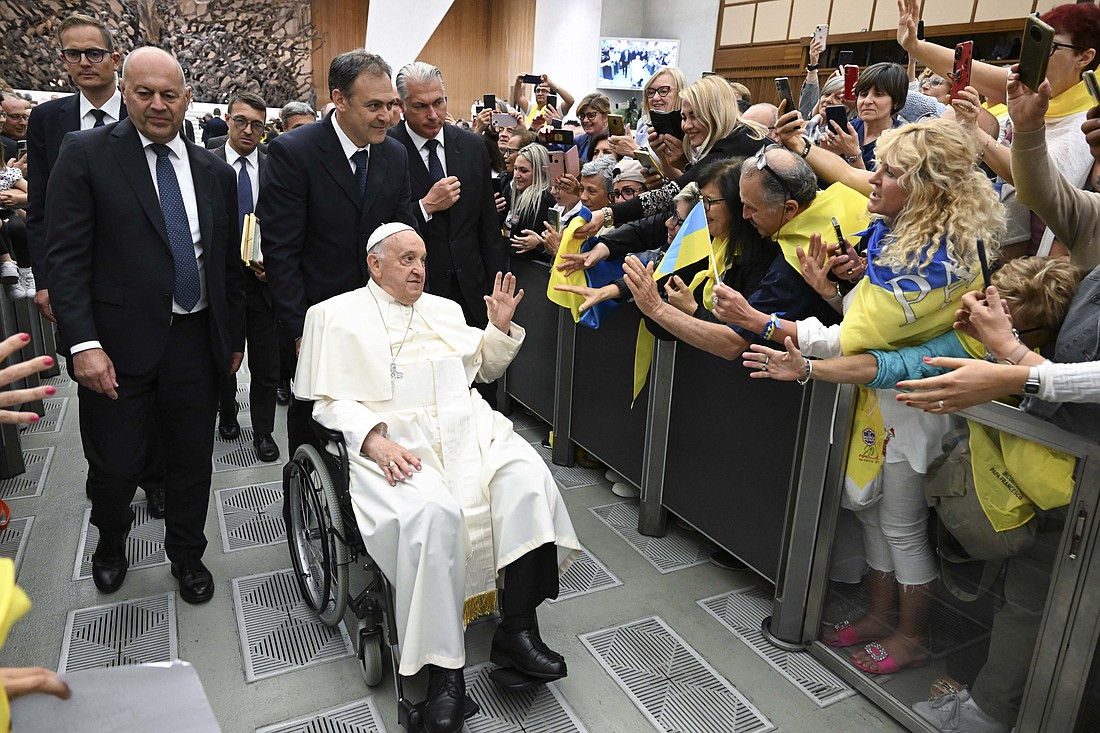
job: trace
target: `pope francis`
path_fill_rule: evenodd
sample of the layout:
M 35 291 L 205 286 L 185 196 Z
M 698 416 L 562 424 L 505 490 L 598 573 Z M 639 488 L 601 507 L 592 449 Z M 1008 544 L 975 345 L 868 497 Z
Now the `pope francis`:
M 464 624 L 495 611 L 498 579 L 505 588 L 501 622 L 493 638 L 490 661 L 537 679 L 551 681 L 567 674 L 565 660 L 540 639 L 535 609 L 544 599 L 558 596 L 558 579 L 580 547 L 562 499 L 546 465 L 528 443 L 514 433 L 510 421 L 492 410 L 469 384 L 476 379 L 487 383 L 499 377 L 519 350 L 525 334 L 511 319 L 524 291 L 516 292 L 514 276 L 497 274 L 491 296 L 485 296 L 489 325 L 483 330 L 467 326 L 459 304 L 424 292 L 426 250 L 422 238 L 407 224 L 385 224 L 368 241 L 367 262 L 372 277 L 367 286 L 317 304 L 307 312 L 294 388 L 297 398 L 314 401 L 313 416 L 320 425 L 343 433 L 350 459 L 351 497 L 366 548 L 395 587 L 401 675 L 413 675 L 427 664 L 430 682 L 423 716 L 428 733 L 454 732 L 462 728 L 464 703 Z

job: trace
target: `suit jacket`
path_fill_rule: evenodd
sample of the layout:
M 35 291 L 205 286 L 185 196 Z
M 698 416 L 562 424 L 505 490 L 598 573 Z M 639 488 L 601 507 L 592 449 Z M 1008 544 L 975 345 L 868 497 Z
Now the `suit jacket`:
M 458 177 L 462 188 L 459 200 L 447 210 L 435 213 L 430 221 L 425 222 L 418 201 L 427 194 L 433 183 L 421 156 L 407 130 L 405 121 L 389 130 L 390 136 L 404 145 L 407 152 L 413 212 L 416 217 L 427 248 L 428 292 L 434 292 L 432 285 L 455 272 L 468 313 L 484 314 L 483 296 L 491 292 L 492 279 L 499 267 L 507 265 L 507 250 L 503 242 L 493 196 L 492 175 L 485 146 L 479 136 L 448 124 L 443 127 L 447 175 Z
M 210 138 L 205 144 L 206 148 L 213 151 L 225 146 L 228 142 L 228 134 Z M 265 156 L 267 152 L 267 145 L 261 142 L 257 144 L 257 149 L 261 151 Z
M 17 142 L 11 138 L 0 134 L 0 147 L 2 147 L 5 165 L 8 160 L 18 157 L 17 156 Z
M 62 330 L 71 344 L 98 339 L 120 373 L 143 373 L 153 369 L 162 356 L 171 328 L 174 281 L 174 266 L 158 196 L 137 130 L 128 119 L 118 123 L 65 136 L 46 195 L 46 205 L 51 214 L 47 223 L 47 266 L 52 275 L 51 301 Z M 243 296 L 237 239 L 236 177 L 230 167 L 211 153 L 185 140 L 198 207 L 204 270 L 209 306 L 212 349 L 216 363 L 227 376 L 232 351 L 244 351 Z
M 272 303 L 267 283 L 258 279 L 252 269 L 238 257 L 238 264 L 241 268 L 246 304 L 251 306 L 253 299 L 257 297 L 263 301 L 270 311 Z M 257 168 L 257 181 L 261 180 L 265 172 L 267 155 L 265 151 L 258 147 Z M 227 162 L 226 145 L 224 144 L 210 152 L 222 160 Z M 238 255 L 240 251 L 241 233 L 238 227 L 236 242 Z M 239 180 L 239 169 L 232 167 Z M 262 230 L 261 232 L 261 253 L 262 249 Z M 238 221 L 240 221 L 240 214 L 238 210 Z
M 28 170 L 32 172 L 28 178 L 27 235 L 37 289 L 48 289 L 48 274 L 45 263 L 45 202 L 48 183 L 65 135 L 80 130 L 80 93 L 38 104 L 31 113 L 27 131 L 28 149 Z M 120 119 L 126 119 L 127 115 L 125 104 L 120 104 Z
M 398 221 L 417 227 L 411 204 L 405 147 L 390 138 L 371 146 L 365 196 L 360 197 L 357 182 L 334 130 L 332 115 L 321 122 L 304 126 L 280 136 L 268 146 L 268 157 L 256 212 L 261 224 L 265 269 L 280 326 L 291 339 L 301 337 L 307 307 L 339 294 L 365 286 L 370 278 L 365 259 L 367 239 L 383 223 Z
M 207 121 L 203 129 L 203 133 L 201 137 L 203 144 L 209 146 L 209 142 L 211 138 L 228 134 L 228 126 L 225 120 L 220 117 L 213 117 Z

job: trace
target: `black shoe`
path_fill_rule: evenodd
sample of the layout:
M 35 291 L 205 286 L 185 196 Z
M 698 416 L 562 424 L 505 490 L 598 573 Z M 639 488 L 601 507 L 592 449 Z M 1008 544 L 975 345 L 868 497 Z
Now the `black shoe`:
M 225 441 L 236 441 L 240 436 L 240 426 L 236 414 L 221 413 L 218 429 L 221 438 Z
M 172 561 L 171 566 L 171 574 L 178 579 L 180 596 L 186 602 L 190 604 L 197 604 L 204 603 L 210 600 L 214 593 L 214 583 L 210 572 L 198 557 L 191 557 L 178 561 Z
M 256 436 L 253 441 L 257 456 L 261 462 L 271 462 L 276 461 L 279 457 L 279 449 L 273 439 L 271 434 L 262 435 Z
M 158 519 L 163 519 L 165 515 L 165 489 L 163 485 L 142 486 L 146 495 L 147 501 L 147 508 L 151 517 Z
M 429 676 L 427 697 L 423 705 L 421 720 L 423 728 L 427 733 L 455 733 L 461 730 L 465 719 L 466 697 L 463 669 L 448 669 L 428 664 Z
M 289 381 L 281 381 L 276 390 L 276 403 L 284 406 L 289 404 L 291 396 Z
M 126 577 L 128 565 L 125 549 L 127 532 L 101 535 L 92 558 L 92 576 L 97 589 L 104 593 L 112 593 L 118 590 Z
M 567 666 L 563 657 L 548 647 L 541 639 L 537 630 L 526 630 L 515 633 L 507 633 L 499 625 L 493 637 L 490 658 L 490 662 L 506 667 L 513 667 L 532 677 L 547 680 L 561 679 L 567 675 Z

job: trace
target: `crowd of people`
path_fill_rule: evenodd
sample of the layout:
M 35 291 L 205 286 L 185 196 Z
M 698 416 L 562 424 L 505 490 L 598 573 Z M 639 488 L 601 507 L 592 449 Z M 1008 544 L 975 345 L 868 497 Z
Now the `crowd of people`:
M 185 119 L 191 99 L 182 67 L 159 48 L 121 52 L 101 21 L 78 13 L 59 24 L 58 55 L 78 93 L 33 106 L 10 92 L 2 97 L 0 278 L 11 298 L 31 298 L 57 329 L 78 393 L 92 522 L 100 531 L 91 574 L 99 591 L 113 593 L 125 582 L 132 500 L 139 485 L 166 526 L 165 547 L 184 602 L 207 602 L 215 580 L 202 561 L 213 435 L 239 439 L 234 380 L 247 348 L 255 451 L 263 462 L 283 455 L 273 437 L 277 404 L 288 404 L 286 459 L 306 444 L 324 451 L 314 423 L 342 433 L 352 459 L 352 498 L 365 544 L 397 589 L 401 674 L 430 673 L 424 727 L 433 733 L 458 730 L 470 707 L 464 684 L 463 624 L 496 608 L 496 582 L 503 576 L 509 590 L 490 658 L 536 681 L 564 677 L 567 663 L 540 638 L 535 607 L 557 594 L 557 578 L 580 547 L 561 498 L 540 458 L 493 408 L 496 380 L 525 339 L 513 316 L 520 299 L 550 297 L 582 319 L 608 301 L 634 305 L 652 333 L 744 364 L 758 378 L 859 384 L 842 511 L 852 514 L 867 612 L 821 629 L 822 643 L 851 650 L 851 663 L 870 675 L 891 674 L 928 662 L 928 616 L 941 566 L 927 526 L 960 408 L 1023 395 L 1022 409 L 1100 442 L 1100 347 L 1095 296 L 1100 283 L 1100 100 L 1090 99 L 1080 74 L 1100 65 L 1100 9 L 1090 4 L 1056 6 L 1042 17 L 1056 30 L 1046 82 L 1030 90 L 1011 69 L 974 61 L 970 86 L 950 95 L 954 50 L 917 37 L 917 0 L 901 0 L 897 39 L 911 65 L 879 62 L 862 69 L 847 100 L 844 69 L 819 79 L 820 43 L 812 43 L 797 109 L 751 102 L 746 87 L 713 73 L 691 80 L 675 65 L 647 69 L 637 129 L 612 129 L 611 102 L 598 91 L 576 98 L 547 75 L 517 78 L 510 97 L 476 105 L 467 123 L 449 109 L 443 73 L 424 61 L 395 70 L 365 49 L 337 55 L 329 70 L 330 104 L 319 114 L 303 102 L 288 102 L 274 124 L 266 119 L 268 100 L 243 90 L 200 123 L 201 145 Z M 1016 720 L 1060 526 L 1073 486 L 1022 487 L 1018 524 L 999 526 L 986 490 L 970 509 L 1000 533 L 1030 523 L 1033 541 L 1005 556 L 1005 606 L 998 612 L 987 662 L 975 679 L 946 682 L 943 694 L 914 708 L 935 727 L 1008 732 Z M 508 259 L 543 261 L 554 273 L 548 294 L 517 290 Z M 970 426 L 971 464 L 992 459 L 973 445 L 982 429 Z M 679 129 L 657 129 L 674 112 Z M 961 546 L 978 540 L 959 527 Z

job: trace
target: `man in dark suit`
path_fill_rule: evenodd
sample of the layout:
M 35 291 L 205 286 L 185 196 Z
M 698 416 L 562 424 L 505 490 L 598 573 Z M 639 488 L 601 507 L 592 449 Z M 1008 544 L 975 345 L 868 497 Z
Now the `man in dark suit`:
M 330 64 L 328 82 L 336 112 L 318 123 L 305 125 L 280 136 L 269 145 L 266 171 L 257 206 L 257 215 L 262 224 L 265 268 L 282 335 L 297 344 L 302 336 L 306 308 L 330 297 L 365 286 L 370 278 L 366 263 L 366 244 L 371 233 L 382 223 L 400 221 L 416 227 L 411 205 L 406 151 L 402 145 L 386 136 L 394 101 L 390 67 L 381 57 L 359 49 L 339 54 Z M 289 456 L 300 443 L 318 443 L 309 424 L 311 403 L 293 399 L 288 411 Z
M 209 149 L 218 145 L 211 145 L 211 138 L 228 135 L 228 126 L 225 120 L 221 116 L 220 108 L 214 108 L 212 116 L 203 129 L 202 140 L 203 144 Z
M 250 375 L 250 408 L 254 434 L 253 443 L 260 461 L 270 462 L 278 459 L 280 452 L 272 437 L 275 421 L 276 391 L 279 375 L 279 360 L 275 318 L 265 274 L 239 262 L 244 285 L 247 351 Z M 214 154 L 226 161 L 237 172 L 238 218 L 237 243 L 241 241 L 246 214 L 254 212 L 267 156 L 259 147 L 259 141 L 265 130 L 266 102 L 258 95 L 248 91 L 233 95 L 229 102 L 230 129 L 227 144 L 213 150 Z M 235 440 L 241 434 L 237 418 L 236 379 L 228 379 L 220 398 L 219 433 L 224 440 Z M 262 267 L 262 256 L 257 258 Z
M 184 602 L 207 602 L 214 593 L 213 578 L 201 561 L 206 545 L 204 529 L 210 491 L 214 428 L 219 384 L 238 368 L 244 347 L 243 296 L 235 237 L 237 214 L 236 176 L 227 164 L 179 135 L 190 96 L 180 64 L 164 50 L 148 47 L 132 51 L 123 68 L 122 92 L 130 117 L 116 124 L 69 134 L 62 144 L 47 191 L 47 263 L 57 318 L 71 345 L 70 370 L 79 385 L 81 436 L 88 467 L 93 522 L 101 537 L 92 559 L 92 576 L 99 591 L 110 593 L 121 587 L 128 567 L 124 543 L 134 516 L 129 506 L 143 468 L 148 432 L 158 429 L 166 449 L 165 549 Z
M 482 328 L 487 324 L 483 296 L 489 294 L 495 273 L 506 270 L 507 256 L 494 203 L 490 163 L 485 147 L 479 136 L 443 122 L 447 114 L 447 98 L 440 69 L 423 62 L 414 62 L 403 67 L 396 76 L 396 86 L 404 106 L 404 121 L 390 130 L 389 135 L 404 145 L 407 153 L 413 207 L 427 250 L 427 288 L 430 293 L 456 301 L 461 305 L 468 324 Z

